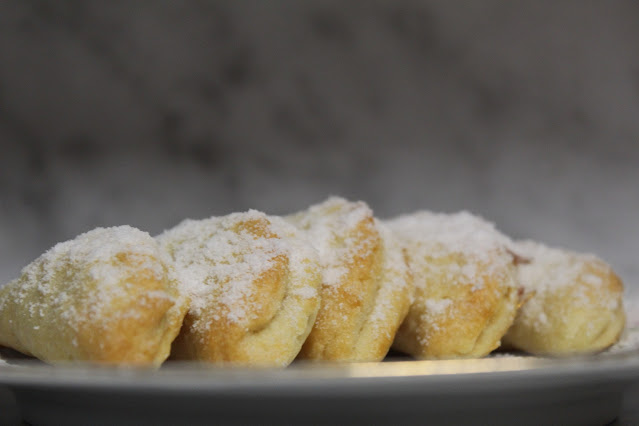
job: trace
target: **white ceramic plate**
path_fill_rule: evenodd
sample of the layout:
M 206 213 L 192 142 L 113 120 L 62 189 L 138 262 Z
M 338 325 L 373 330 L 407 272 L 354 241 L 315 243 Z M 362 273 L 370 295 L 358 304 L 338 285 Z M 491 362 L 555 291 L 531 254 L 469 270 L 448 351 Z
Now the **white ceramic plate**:
M 101 368 L 93 366 L 50 366 L 29 360 L 12 360 L 0 364 L 0 385 L 8 386 L 15 394 L 26 422 L 37 425 L 58 424 L 72 425 L 181 424 L 301 424 L 388 423 L 520 425 L 601 425 L 609 423 L 617 416 L 625 388 L 639 381 L 639 351 L 634 347 L 615 352 L 573 359 L 545 359 L 521 356 L 499 356 L 476 360 L 442 361 L 398 361 L 336 365 L 296 364 L 284 370 L 235 369 L 171 363 L 159 370 Z

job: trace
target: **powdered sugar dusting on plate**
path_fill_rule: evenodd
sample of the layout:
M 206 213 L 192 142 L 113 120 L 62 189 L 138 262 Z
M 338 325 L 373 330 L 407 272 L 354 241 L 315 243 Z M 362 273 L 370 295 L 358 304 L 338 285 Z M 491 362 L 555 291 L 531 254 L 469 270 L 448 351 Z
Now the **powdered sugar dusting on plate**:
M 639 352 L 639 300 L 635 299 L 634 300 L 626 301 L 625 305 L 626 317 L 626 326 L 618 342 L 606 351 L 606 353 L 614 353 L 632 351 Z

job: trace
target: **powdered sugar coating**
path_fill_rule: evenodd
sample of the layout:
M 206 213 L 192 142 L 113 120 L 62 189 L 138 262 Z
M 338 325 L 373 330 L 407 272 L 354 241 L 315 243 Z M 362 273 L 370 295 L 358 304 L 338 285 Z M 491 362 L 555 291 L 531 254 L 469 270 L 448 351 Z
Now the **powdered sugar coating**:
M 395 233 L 407 250 L 409 266 L 413 275 L 416 289 L 415 298 L 407 317 L 395 338 L 395 348 L 421 358 L 439 358 L 483 356 L 498 346 L 502 336 L 511 325 L 517 309 L 517 294 L 514 276 L 514 257 L 508 250 L 508 238 L 495 229 L 493 224 L 467 212 L 448 214 L 421 211 L 393 219 L 386 222 Z
M 585 271 L 583 265 L 588 264 L 600 271 L 605 271 L 609 267 L 594 255 L 578 253 L 558 248 L 553 248 L 534 241 L 526 240 L 512 243 L 512 250 L 530 261 L 519 265 L 518 274 L 521 284 L 528 289 L 538 291 L 551 290 L 572 285 L 579 277 L 588 284 L 597 286 L 603 284 L 601 277 Z
M 44 316 L 48 309 L 59 309 L 61 317 L 65 319 L 72 328 L 76 328 L 79 322 L 89 317 L 102 318 L 102 312 L 109 309 L 115 299 L 127 297 L 127 287 L 135 285 L 129 281 L 139 274 L 146 274 L 155 279 L 160 280 L 168 273 L 172 273 L 171 261 L 148 233 L 129 226 L 119 226 L 108 228 L 97 228 L 78 236 L 74 239 L 57 244 L 23 269 L 21 277 L 8 284 L 10 291 L 7 296 L 14 303 L 22 305 L 32 318 Z M 170 294 L 160 290 L 148 291 L 145 297 L 175 299 Z M 0 301 L 0 310 L 10 300 L 3 297 Z M 73 295 L 83 295 L 81 307 Z M 116 319 L 112 317 L 103 317 L 103 322 Z M 90 290 L 86 286 L 90 283 L 100 283 L 92 286 Z M 37 298 L 31 297 L 34 293 L 39 294 Z M 128 311 L 120 313 L 126 316 Z
M 625 317 L 622 302 L 623 284 L 608 265 L 594 255 L 578 253 L 563 249 L 549 247 L 533 241 L 521 241 L 512 243 L 511 250 L 525 260 L 517 265 L 518 279 L 524 290 L 524 302 L 513 325 L 504 338 L 506 344 L 531 353 L 557 355 L 599 351 L 608 347 L 617 341 L 624 327 Z
M 527 263 L 520 264 L 517 269 L 518 281 L 529 294 L 535 294 L 525 304 L 519 320 L 528 322 L 531 326 L 539 330 L 551 326 L 545 311 L 545 297 L 550 297 L 563 289 L 571 292 L 570 306 L 598 306 L 608 311 L 612 311 L 618 308 L 621 302 L 618 294 L 608 291 L 604 288 L 605 282 L 603 278 L 610 273 L 610 267 L 594 255 L 575 252 L 563 249 L 550 247 L 534 241 L 527 240 L 511 243 L 512 250 L 518 255 L 528 259 Z M 595 298 L 591 297 L 594 291 L 599 295 Z
M 353 230 L 362 222 L 372 217 L 372 210 L 364 202 L 351 202 L 339 197 L 331 197 L 324 202 L 312 206 L 305 212 L 288 217 L 290 221 L 306 232 L 306 237 L 311 242 L 318 252 L 323 272 L 323 284 L 329 286 L 338 285 L 348 271 L 347 265 L 353 263 L 354 256 L 359 253 L 364 258 L 366 252 L 374 249 L 374 242 L 369 239 L 361 238 L 353 234 Z
M 317 268 L 307 261 L 317 256 L 310 246 L 299 241 L 296 228 L 278 217 L 270 216 L 255 210 L 242 213 L 235 213 L 222 217 L 213 217 L 202 220 L 186 220 L 156 238 L 174 259 L 179 276 L 180 289 L 191 297 L 190 313 L 196 318 L 193 327 L 207 329 L 211 321 L 226 321 L 238 324 L 243 324 L 254 318 L 254 313 L 259 310 L 260 299 L 255 297 L 255 280 L 274 266 L 279 256 L 287 256 L 287 266 L 293 275 L 302 277 L 305 272 L 304 268 Z M 295 294 L 305 298 L 317 297 L 316 289 L 309 286 L 294 289 Z M 251 223 L 265 226 L 262 237 L 243 225 Z M 215 312 L 211 317 L 204 320 L 202 315 L 212 308 Z
M 448 309 L 454 302 L 450 299 L 445 298 L 443 299 L 428 299 L 424 300 L 424 304 L 428 313 L 434 316 L 439 316 L 445 314 L 448 310 Z
M 505 250 L 509 243 L 509 239 L 495 228 L 494 224 L 485 220 L 466 211 L 450 214 L 421 211 L 412 214 L 400 216 L 386 222 L 412 254 L 412 262 L 422 263 L 428 259 L 435 260 L 454 255 L 461 255 L 469 261 L 459 264 L 447 262 L 444 268 L 439 271 L 450 283 L 461 282 L 472 282 L 481 287 L 481 281 L 480 273 L 499 273 L 507 264 L 512 262 L 512 257 Z M 430 268 L 437 268 L 437 263 L 428 264 Z M 417 285 L 424 284 L 420 280 L 416 280 Z M 482 264 L 482 268 L 477 267 Z
M 386 225 L 380 221 L 376 220 L 376 226 L 380 233 L 383 246 L 383 262 L 381 284 L 375 303 L 373 310 L 370 315 L 369 320 L 373 327 L 377 330 L 387 328 L 388 321 L 396 321 L 395 318 L 389 320 L 389 316 L 397 317 L 397 305 L 401 305 L 404 303 L 397 303 L 397 299 L 407 299 L 408 305 L 413 301 L 414 292 L 410 288 L 412 284 L 403 250 L 396 237 Z
M 363 202 L 352 202 L 340 197 L 331 197 L 327 200 L 286 218 L 304 232 L 305 236 L 318 251 L 322 269 L 321 306 L 317 319 L 300 355 L 305 358 L 341 361 L 380 361 L 388 350 L 396 331 L 408 310 L 413 289 L 403 249 L 391 231 L 382 223 L 374 218 L 372 210 Z

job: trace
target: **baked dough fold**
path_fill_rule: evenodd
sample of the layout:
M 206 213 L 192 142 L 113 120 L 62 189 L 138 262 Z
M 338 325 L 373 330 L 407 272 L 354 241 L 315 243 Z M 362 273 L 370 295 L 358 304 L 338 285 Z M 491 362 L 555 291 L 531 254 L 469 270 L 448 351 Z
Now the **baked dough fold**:
M 412 281 L 406 262 L 405 253 L 392 233 L 380 222 L 375 219 L 370 208 L 364 202 L 350 202 L 342 198 L 333 197 L 287 218 L 306 233 L 307 238 L 318 249 L 322 271 L 321 306 L 313 328 L 298 357 L 305 359 L 342 361 L 380 361 L 386 356 L 398 327 L 408 311 L 413 290 Z
M 405 247 L 416 288 L 415 299 L 406 318 L 397 333 L 393 347 L 418 358 L 433 359 L 483 357 L 498 347 L 501 339 L 513 322 L 519 301 L 512 255 L 506 250 L 508 239 L 497 231 L 492 224 L 466 212 L 454 214 L 441 214 L 422 211 L 392 219 L 387 223 Z
M 593 255 L 583 254 L 561 249 L 553 248 L 531 241 L 521 241 L 512 244 L 512 251 L 527 260 L 518 264 L 517 271 L 518 280 L 527 294 L 528 299 L 519 312 L 513 325 L 504 338 L 504 344 L 533 354 L 557 356 L 600 351 L 610 346 L 619 339 L 625 324 L 625 315 L 622 300 L 624 285 L 609 265 Z
M 310 331 L 319 307 L 318 289 L 320 277 L 316 251 L 301 237 L 299 230 L 281 218 L 253 210 L 201 220 L 187 220 L 156 238 L 174 259 L 183 291 L 190 295 L 192 302 L 181 331 L 173 346 L 173 357 L 177 359 L 228 363 L 247 366 L 286 366 L 295 358 Z

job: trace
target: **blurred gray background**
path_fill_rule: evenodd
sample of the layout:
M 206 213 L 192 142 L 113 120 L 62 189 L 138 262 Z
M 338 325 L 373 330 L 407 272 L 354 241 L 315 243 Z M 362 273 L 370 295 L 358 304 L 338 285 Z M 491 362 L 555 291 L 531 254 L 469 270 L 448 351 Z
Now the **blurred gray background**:
M 639 2 L 379 1 L 101 1 L 7 0 L 0 3 L 0 283 L 16 277 L 23 266 L 55 243 L 97 226 L 130 224 L 155 234 L 187 217 L 199 218 L 253 208 L 277 214 L 299 210 L 332 194 L 367 201 L 382 218 L 422 208 L 443 211 L 466 209 L 487 217 L 513 237 L 531 237 L 553 244 L 596 253 L 611 262 L 632 289 L 639 288 Z

